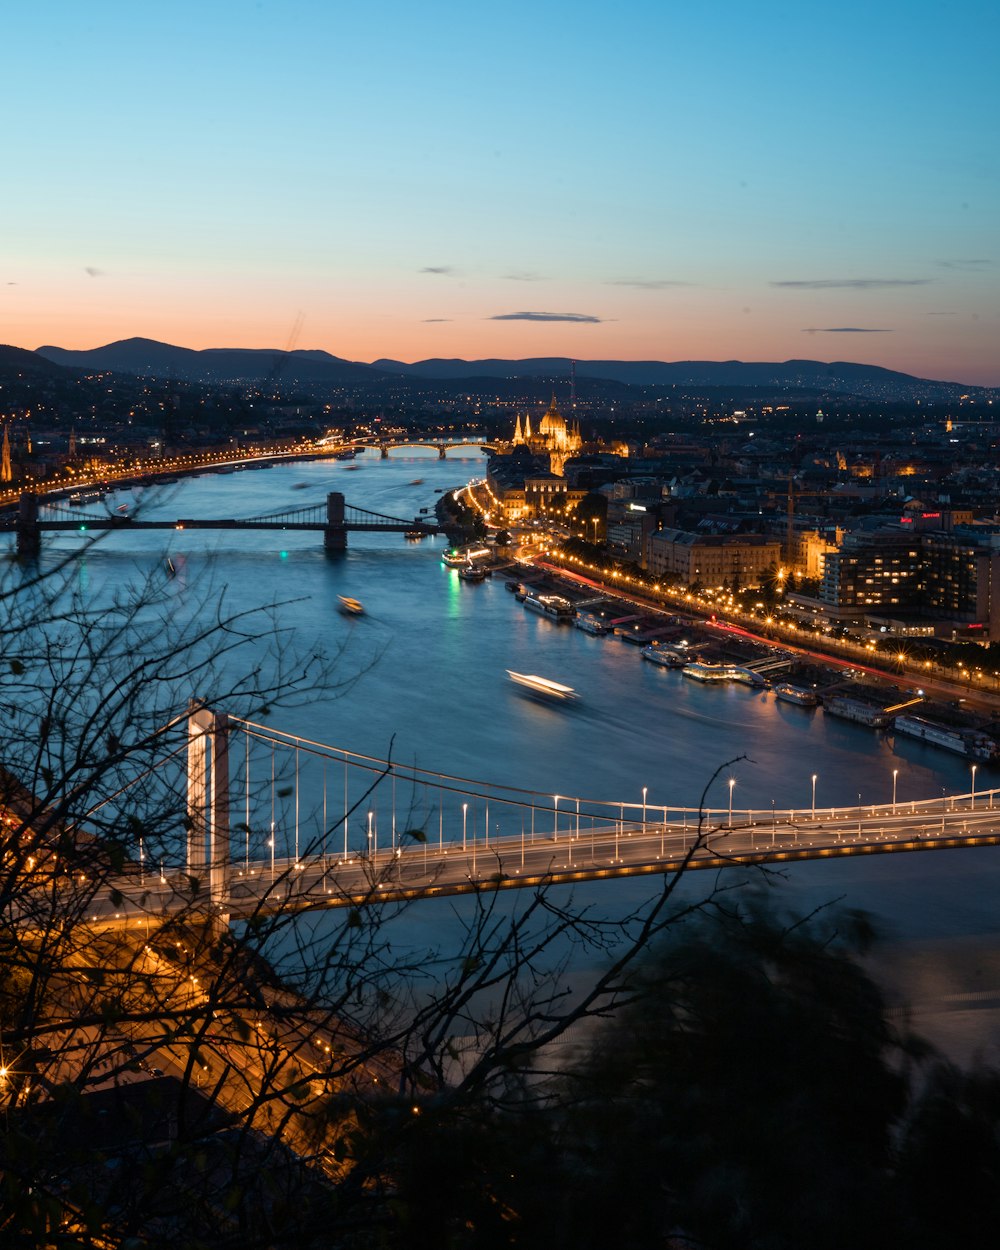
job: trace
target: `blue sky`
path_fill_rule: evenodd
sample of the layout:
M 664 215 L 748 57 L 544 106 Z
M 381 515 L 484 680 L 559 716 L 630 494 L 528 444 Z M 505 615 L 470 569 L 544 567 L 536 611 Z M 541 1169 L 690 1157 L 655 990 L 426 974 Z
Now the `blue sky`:
M 459 4 L 220 3 L 41 3 L 5 14 L 4 141 L 7 192 L 0 203 L 0 341 L 84 347 L 137 333 L 191 346 L 312 346 L 356 359 L 463 355 L 867 360 L 930 376 L 1000 385 L 1000 187 L 996 66 L 1000 27 L 997 6 L 977 3 L 804 5 L 509 3 L 499 12 Z

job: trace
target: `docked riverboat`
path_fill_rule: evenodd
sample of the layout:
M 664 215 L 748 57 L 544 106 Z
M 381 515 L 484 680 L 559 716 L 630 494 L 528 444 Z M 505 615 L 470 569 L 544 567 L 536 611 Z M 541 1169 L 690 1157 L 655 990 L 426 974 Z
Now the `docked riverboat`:
M 918 716 L 899 716 L 894 719 L 894 732 L 930 743 L 966 757 L 986 761 L 995 760 L 1000 752 L 996 742 L 986 734 L 979 731 L 954 729 Z
M 681 652 L 665 646 L 656 646 L 651 644 L 642 648 L 640 653 L 643 659 L 659 666 L 670 668 L 684 668 L 689 662 L 685 655 Z
M 577 616 L 574 622 L 575 627 L 583 632 L 595 636 L 604 636 L 611 632 L 611 628 L 609 624 L 595 617 L 589 616 Z
M 892 717 L 882 706 L 841 694 L 834 694 L 825 698 L 823 703 L 824 711 L 833 716 L 877 729 L 886 729 L 892 722 Z
M 569 600 L 557 595 L 545 594 L 530 594 L 525 596 L 524 601 L 525 608 L 560 622 L 570 623 L 577 613 Z
M 441 555 L 441 562 L 448 567 L 460 569 L 476 560 L 490 555 L 489 548 L 473 545 L 468 545 L 458 548 L 449 548 Z
M 738 665 L 731 665 L 730 670 L 730 679 L 738 683 L 747 685 L 757 689 L 764 688 L 767 684 L 765 677 L 753 669 Z
M 683 676 L 705 683 L 724 681 L 730 680 L 731 674 L 731 666 L 724 664 L 715 664 L 700 662 L 686 663 L 681 671 Z
M 483 568 L 469 562 L 458 569 L 458 577 L 464 581 L 473 583 L 485 581 L 488 572 Z
M 791 683 L 784 682 L 777 684 L 774 688 L 774 693 L 777 699 L 806 707 L 814 707 L 820 702 L 819 697 L 814 691 L 799 687 Z

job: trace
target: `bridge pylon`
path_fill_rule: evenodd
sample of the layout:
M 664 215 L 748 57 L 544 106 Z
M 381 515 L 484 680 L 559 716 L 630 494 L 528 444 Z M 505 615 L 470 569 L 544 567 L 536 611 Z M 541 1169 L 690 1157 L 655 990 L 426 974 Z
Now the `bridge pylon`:
M 21 492 L 16 527 L 16 552 L 19 557 L 28 558 L 35 558 L 40 554 L 39 503 L 37 492 Z
M 347 533 L 345 523 L 345 496 L 340 492 L 330 492 L 327 497 L 327 513 L 326 524 L 324 528 L 324 549 L 329 552 L 344 552 L 347 548 Z
M 438 456 L 439 460 L 446 460 L 446 449 L 444 445 L 439 445 L 437 451 L 438 449 Z
M 224 926 L 229 918 L 224 909 L 227 892 L 227 874 L 231 857 L 230 826 L 229 721 L 228 715 L 201 706 L 193 702 L 188 717 L 187 801 L 188 832 L 187 845 L 187 870 L 189 875 L 208 887 L 209 910 L 214 921 Z

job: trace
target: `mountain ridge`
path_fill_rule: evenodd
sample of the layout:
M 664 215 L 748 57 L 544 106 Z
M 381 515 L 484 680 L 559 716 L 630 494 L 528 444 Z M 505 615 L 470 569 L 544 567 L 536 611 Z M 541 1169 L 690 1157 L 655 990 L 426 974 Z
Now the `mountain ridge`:
M 410 363 L 382 357 L 370 363 L 347 360 L 320 349 L 212 348 L 194 350 L 136 336 L 82 352 L 50 345 L 37 348 L 37 356 L 59 365 L 213 383 L 274 384 L 278 379 L 307 386 L 379 386 L 398 380 L 400 384 L 455 383 L 465 379 L 533 379 L 559 385 L 568 384 L 574 362 L 570 357 L 488 358 L 430 358 Z M 659 361 L 655 360 L 575 360 L 577 382 L 611 382 L 628 387 L 673 387 L 680 386 L 805 388 L 871 398 L 934 393 L 946 398 L 968 391 L 989 390 L 956 382 L 925 378 L 880 366 L 847 361 L 827 362 L 794 357 L 782 362 L 726 360 Z

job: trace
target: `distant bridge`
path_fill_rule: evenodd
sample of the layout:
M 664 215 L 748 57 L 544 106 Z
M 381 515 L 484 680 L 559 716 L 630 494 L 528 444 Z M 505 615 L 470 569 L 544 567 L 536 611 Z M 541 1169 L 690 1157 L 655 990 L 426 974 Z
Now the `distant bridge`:
M 439 459 L 444 460 L 447 456 L 447 451 L 469 448 L 477 448 L 483 451 L 496 451 L 498 445 L 492 442 L 469 440 L 461 440 L 443 441 L 439 440 L 417 441 L 406 439 L 393 440 L 373 438 L 353 440 L 350 445 L 360 448 L 378 448 L 383 459 L 388 458 L 391 450 L 406 449 L 424 449 L 437 451 Z
M 18 556 L 33 557 L 40 552 L 42 532 L 93 532 L 124 530 L 193 530 L 197 529 L 315 531 L 323 533 L 324 547 L 329 551 L 346 551 L 348 532 L 393 532 L 431 535 L 440 532 L 437 525 L 421 518 L 407 519 L 389 516 L 347 504 L 341 492 L 330 492 L 323 504 L 242 518 L 180 518 L 173 520 L 146 519 L 114 511 L 92 512 L 69 506 L 62 501 L 47 503 L 34 493 L 27 492 L 21 495 L 17 515 L 0 517 L 0 532 L 15 532 Z

